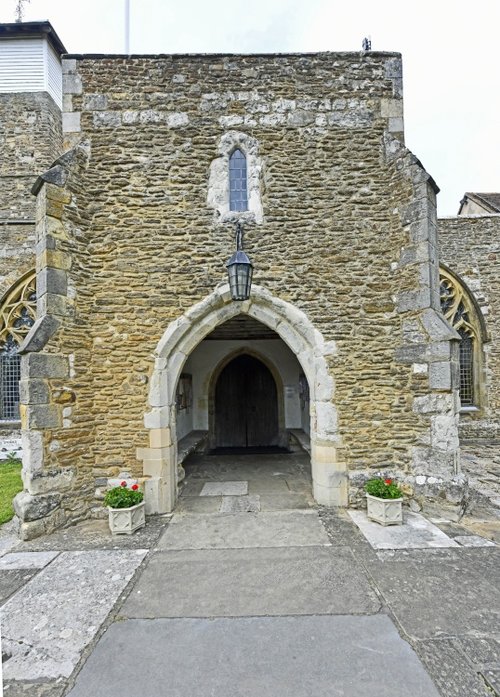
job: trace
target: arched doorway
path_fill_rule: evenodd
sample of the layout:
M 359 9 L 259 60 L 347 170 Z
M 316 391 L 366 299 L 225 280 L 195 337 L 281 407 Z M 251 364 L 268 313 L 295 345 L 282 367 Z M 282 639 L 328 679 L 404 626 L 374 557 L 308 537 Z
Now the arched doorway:
M 215 388 L 215 448 L 248 448 L 277 446 L 279 441 L 278 398 L 276 384 L 271 373 L 264 363 L 253 356 L 244 353 L 230 361 L 220 373 Z
M 329 506 L 348 505 L 348 483 L 346 463 L 337 456 L 342 445 L 337 423 L 337 409 L 334 398 L 334 384 L 327 361 L 337 350 L 335 341 L 326 341 L 304 312 L 289 303 L 274 296 L 268 290 L 253 284 L 251 300 L 243 302 L 232 302 L 229 287 L 225 283 L 170 324 L 158 344 L 155 354 L 155 367 L 150 381 L 149 408 L 144 420 L 149 433 L 149 447 L 137 448 L 137 455 L 144 463 L 146 502 L 149 513 L 160 513 L 172 511 L 176 501 L 178 481 L 176 419 L 176 387 L 183 368 L 195 347 L 217 327 L 238 315 L 245 314 L 274 330 L 296 356 L 305 375 L 309 389 L 310 437 L 311 463 L 314 497 L 318 503 Z

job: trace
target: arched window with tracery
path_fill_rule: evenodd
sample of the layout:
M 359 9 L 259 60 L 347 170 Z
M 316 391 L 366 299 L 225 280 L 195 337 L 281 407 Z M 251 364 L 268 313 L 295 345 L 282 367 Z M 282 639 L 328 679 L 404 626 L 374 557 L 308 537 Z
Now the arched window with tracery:
M 246 158 L 243 152 L 237 147 L 229 157 L 229 195 L 230 211 L 248 211 L 248 206 L 247 164 Z
M 35 271 L 31 271 L 12 286 L 0 303 L 0 420 L 7 421 L 19 421 L 19 400 L 20 358 L 18 353 L 19 347 L 36 319 L 36 278 Z
M 468 291 L 454 276 L 444 269 L 440 267 L 440 290 L 441 310 L 452 327 L 457 331 L 461 338 L 459 350 L 460 382 L 459 392 L 462 406 L 467 407 L 478 406 L 480 399 L 480 369 L 481 347 L 480 343 L 481 335 L 480 322 L 477 310 Z

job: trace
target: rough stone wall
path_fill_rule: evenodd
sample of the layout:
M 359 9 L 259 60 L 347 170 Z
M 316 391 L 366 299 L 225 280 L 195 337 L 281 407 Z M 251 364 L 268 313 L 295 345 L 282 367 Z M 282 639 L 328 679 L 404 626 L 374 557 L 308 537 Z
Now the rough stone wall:
M 477 412 L 469 411 L 460 415 L 460 437 L 465 440 L 484 439 L 500 442 L 500 235 L 500 215 L 482 215 L 439 219 L 440 260 L 462 279 L 475 298 L 483 316 L 486 327 L 487 337 L 483 344 L 483 369 L 484 393 Z
M 47 326 L 35 327 L 25 350 L 44 350 L 47 375 L 35 352 L 26 359 L 24 379 L 41 379 L 49 389 L 40 403 L 49 408 L 28 410 L 37 385 L 26 385 L 26 424 L 40 436 L 30 447 L 42 451 L 40 468 L 70 474 L 78 483 L 76 505 L 69 494 L 53 502 L 63 520 L 82 510 L 94 482 L 125 469 L 142 474 L 135 452 L 149 442 L 144 422 L 155 348 L 169 324 L 211 293 L 226 277 L 225 263 L 234 249 L 234 216 L 224 219 L 208 194 L 210 174 L 229 130 L 249 136 L 255 145 L 261 196 L 258 215 L 244 214 L 245 248 L 255 266 L 254 281 L 303 312 L 333 347 L 328 365 L 335 384 L 335 408 L 328 410 L 331 430 L 337 430 L 337 457 L 353 472 L 386 468 L 408 478 L 407 489 L 412 492 L 432 474 L 447 478 L 455 472 L 457 454 L 454 381 L 449 341 L 455 336 L 439 316 L 435 231 L 435 196 L 432 181 L 402 144 L 401 58 L 394 54 L 365 53 L 267 56 L 73 57 L 65 60 L 65 142 L 69 147 L 84 140 L 88 164 L 62 163 L 62 171 L 49 172 L 39 192 L 40 270 L 47 297 L 40 300 L 41 317 Z M 18 511 L 22 518 L 39 504 L 35 486 Z M 65 390 L 71 393 L 71 407 L 58 402 Z M 48 422 L 36 421 L 42 412 L 52 414 Z M 352 476 L 353 496 L 358 487 Z
M 37 175 L 46 168 L 62 153 L 62 135 L 61 112 L 48 93 L 28 93 L 0 94 L 0 144 L 2 155 L 0 162 L 0 298 L 17 279 L 35 265 L 34 254 L 35 200 L 30 191 Z

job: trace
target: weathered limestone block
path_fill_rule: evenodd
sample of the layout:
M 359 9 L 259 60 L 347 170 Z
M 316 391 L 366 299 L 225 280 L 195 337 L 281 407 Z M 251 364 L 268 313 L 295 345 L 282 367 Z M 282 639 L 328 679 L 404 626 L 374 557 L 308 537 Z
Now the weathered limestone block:
M 45 315 L 36 320 L 24 340 L 20 348 L 20 353 L 37 352 L 41 351 L 55 334 L 59 328 L 61 323 L 56 317 Z
M 21 363 L 21 379 L 38 378 L 65 378 L 69 377 L 69 366 L 67 358 L 60 355 L 39 353 L 32 353 L 27 355 L 23 356 Z
M 61 416 L 59 410 L 56 405 L 46 404 L 38 404 L 34 405 L 21 405 L 21 419 L 23 429 L 38 430 L 57 428 L 60 424 L 60 420 Z
M 20 399 L 23 404 L 49 404 L 50 400 L 50 392 L 46 381 L 38 378 L 37 379 L 21 380 L 19 384 L 19 389 Z
M 429 365 L 429 385 L 431 389 L 450 391 L 452 388 L 452 367 L 450 362 L 434 362 Z
M 72 489 L 76 479 L 76 474 L 74 470 L 70 468 L 58 468 L 54 469 L 40 470 L 23 473 L 23 480 L 25 487 L 30 495 L 34 497 L 42 495 L 53 495 L 53 492 L 64 492 Z
M 13 503 L 16 514 L 22 521 L 29 522 L 44 518 L 50 514 L 55 509 L 60 507 L 61 497 L 61 493 L 51 493 L 44 495 L 33 495 L 24 490 L 15 496 Z

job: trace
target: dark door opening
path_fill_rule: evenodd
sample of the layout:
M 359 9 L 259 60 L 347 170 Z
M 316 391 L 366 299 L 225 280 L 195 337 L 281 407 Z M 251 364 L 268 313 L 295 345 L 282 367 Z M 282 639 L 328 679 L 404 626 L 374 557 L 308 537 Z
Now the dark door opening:
M 259 360 L 249 355 L 243 354 L 233 359 L 221 372 L 217 381 L 215 391 L 215 447 L 245 449 L 277 447 L 279 443 L 278 396 L 275 381 L 269 369 Z

